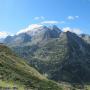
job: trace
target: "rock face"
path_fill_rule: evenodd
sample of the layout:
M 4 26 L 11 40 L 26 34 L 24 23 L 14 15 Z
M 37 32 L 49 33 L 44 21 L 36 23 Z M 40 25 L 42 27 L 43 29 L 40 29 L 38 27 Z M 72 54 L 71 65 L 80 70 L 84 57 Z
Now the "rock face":
M 65 32 L 67 33 L 61 33 L 60 38 L 53 40 L 47 43 L 47 44 L 43 46 L 34 53 L 32 57 L 32 60 L 30 60 L 28 59 L 32 65 L 36 68 L 41 72 L 43 73 L 47 73 L 48 77 L 48 78 L 58 81 L 65 81 L 73 83 L 77 83 L 90 82 L 89 75 L 90 77 L 90 52 L 89 54 L 90 50 L 90 45 L 85 42 L 79 37 L 75 34 L 70 32 Z
M 24 43 L 31 42 L 31 36 L 25 33 L 23 33 L 18 35 L 12 36 L 8 36 L 4 39 L 3 43 L 4 43 L 8 45 L 15 46 L 20 45 Z
M 86 42 L 86 39 L 83 39 L 83 36 L 79 36 L 74 33 L 68 31 L 66 32 L 62 32 L 57 26 L 49 27 L 43 26 L 45 27 L 41 27 L 37 29 L 39 30 L 35 30 L 34 34 L 32 36 L 29 32 L 29 34 L 31 37 L 30 41 L 27 43 L 28 42 L 24 42 L 24 47 L 21 43 L 21 46 L 19 45 L 12 47 L 12 50 L 19 54 L 20 56 L 24 58 L 34 67 L 41 73 L 45 75 L 49 78 L 51 79 L 59 82 L 62 81 L 73 83 L 89 83 L 90 81 L 90 77 L 89 79 L 90 73 L 90 44 Z

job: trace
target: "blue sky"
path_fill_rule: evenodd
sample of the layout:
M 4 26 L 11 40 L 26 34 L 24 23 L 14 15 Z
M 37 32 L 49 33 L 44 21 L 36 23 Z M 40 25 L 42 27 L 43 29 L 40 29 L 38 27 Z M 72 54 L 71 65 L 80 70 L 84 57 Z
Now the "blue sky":
M 0 0 L 0 35 L 3 36 L 7 35 L 7 33 L 10 34 L 14 34 L 23 29 L 26 28 L 32 24 L 55 24 L 59 26 L 61 28 L 73 30 L 78 32 L 82 32 L 85 33 L 90 34 L 90 0 Z

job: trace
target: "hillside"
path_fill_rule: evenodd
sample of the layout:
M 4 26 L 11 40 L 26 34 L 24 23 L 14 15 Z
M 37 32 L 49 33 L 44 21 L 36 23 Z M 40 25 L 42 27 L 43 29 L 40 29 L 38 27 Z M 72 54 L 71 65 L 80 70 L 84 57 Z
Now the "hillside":
M 22 86 L 25 88 L 26 87 L 31 88 L 33 90 L 37 90 L 35 89 L 42 90 L 61 90 L 60 86 L 54 82 L 47 79 L 43 76 L 36 70 L 28 65 L 25 61 L 18 57 L 13 53 L 12 52 L 9 48 L 1 44 L 0 45 L 0 83 L 4 83 L 5 85 L 7 84 L 3 82 L 8 82 L 8 84 L 9 84 L 8 86 L 10 85 L 9 82 L 11 82 L 17 85 Z M 4 85 L 2 84 L 0 84 L 0 85 Z

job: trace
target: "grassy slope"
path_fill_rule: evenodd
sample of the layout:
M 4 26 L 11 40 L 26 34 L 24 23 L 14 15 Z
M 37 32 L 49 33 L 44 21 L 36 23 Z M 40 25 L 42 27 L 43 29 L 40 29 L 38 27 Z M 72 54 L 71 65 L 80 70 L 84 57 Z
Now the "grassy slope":
M 34 69 L 31 67 L 25 62 L 20 58 L 16 57 L 6 46 L 0 45 L 0 74 L 1 80 L 6 81 L 12 82 L 23 85 L 26 87 L 28 87 L 33 89 L 37 88 L 35 89 L 42 90 L 61 90 L 60 86 L 54 82 L 47 79 L 40 74 Z
M 24 86 L 19 84 L 16 84 L 10 81 L 11 82 L 5 81 L 0 80 L 0 87 L 5 88 L 7 87 L 13 89 L 15 87 L 16 87 L 20 90 L 24 90 Z

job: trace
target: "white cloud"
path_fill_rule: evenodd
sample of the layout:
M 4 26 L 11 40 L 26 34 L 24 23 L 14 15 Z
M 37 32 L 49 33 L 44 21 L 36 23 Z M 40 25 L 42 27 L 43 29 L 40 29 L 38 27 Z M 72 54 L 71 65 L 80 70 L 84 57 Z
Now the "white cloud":
M 65 32 L 69 31 L 77 34 L 81 34 L 83 32 L 78 28 L 74 28 L 68 27 L 64 27 L 62 30 Z
M 60 21 L 44 21 L 40 23 L 43 24 L 55 24 L 64 23 L 64 21 L 58 22 Z
M 43 16 L 37 16 L 33 18 L 36 20 L 44 20 L 46 18 Z
M 20 31 L 16 33 L 16 35 L 22 33 L 29 31 L 31 31 L 42 26 L 41 24 L 33 24 L 29 25 L 29 26 L 25 28 L 20 30 Z
M 10 34 L 4 31 L 1 31 L 0 34 L 0 38 L 4 38 Z
M 74 20 L 74 17 L 72 16 L 68 16 L 67 19 L 72 20 Z
M 67 19 L 70 20 L 74 20 L 79 18 L 79 16 L 68 16 Z
M 44 21 L 40 23 L 44 24 L 56 24 L 60 22 L 57 21 Z
M 79 18 L 79 16 L 75 16 L 75 18 Z

